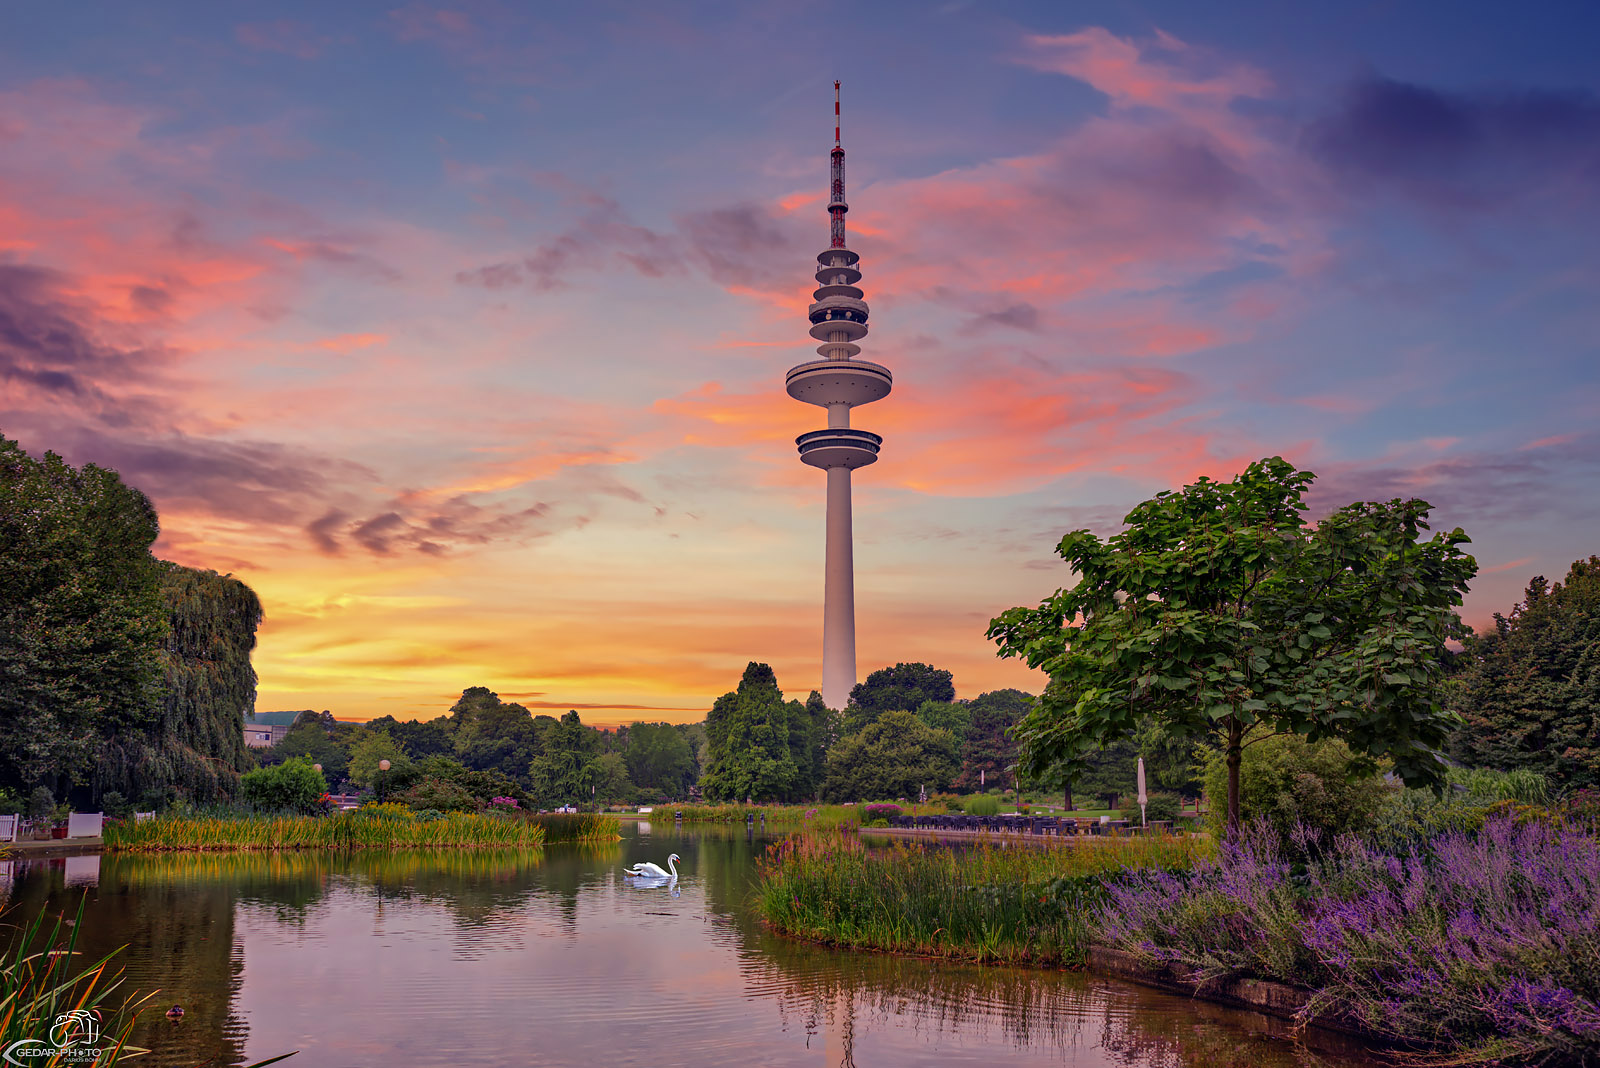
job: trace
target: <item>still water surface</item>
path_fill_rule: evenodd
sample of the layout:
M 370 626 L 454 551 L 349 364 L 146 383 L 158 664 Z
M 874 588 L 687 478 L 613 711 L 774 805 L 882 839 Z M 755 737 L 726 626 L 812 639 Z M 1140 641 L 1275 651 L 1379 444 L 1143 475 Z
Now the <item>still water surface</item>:
M 1296 1044 L 1277 1021 L 1091 976 L 1021 969 L 956 966 L 915 959 L 837 952 L 780 938 L 765 931 L 746 903 L 762 838 L 719 829 L 682 832 L 658 824 L 632 829 L 614 846 L 370 855 L 302 854 L 76 858 L 0 865 L 0 896 L 9 880 L 12 906 L 75 912 L 79 894 L 89 896 L 79 947 L 96 955 L 122 944 L 128 986 L 187 1009 L 180 1022 L 151 1011 L 133 1040 L 155 1052 L 134 1062 L 154 1068 L 224 1065 L 299 1049 L 284 1068 L 366 1066 L 811 1066 L 815 1068 L 905 1068 L 940 1065 L 1196 1068 L 1203 1066 L 1352 1068 L 1374 1063 L 1352 1049 Z M 663 863 L 673 851 L 681 855 L 677 888 L 630 888 L 620 869 L 641 859 Z

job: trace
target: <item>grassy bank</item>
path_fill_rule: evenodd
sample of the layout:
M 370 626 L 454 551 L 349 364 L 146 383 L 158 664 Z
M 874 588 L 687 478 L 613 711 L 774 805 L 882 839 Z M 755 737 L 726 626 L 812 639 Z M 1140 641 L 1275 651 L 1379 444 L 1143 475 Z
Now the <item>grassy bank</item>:
M 109 852 L 220 851 L 329 849 L 334 850 L 517 847 L 541 846 L 546 841 L 546 828 L 541 823 L 516 816 L 452 813 L 432 818 L 420 818 L 402 806 L 386 805 L 323 816 L 264 816 L 164 817 L 138 822 L 107 823 L 103 838 Z
M 1415 1064 L 1600 1065 L 1600 844 L 1593 827 L 1532 810 L 1490 816 L 1474 829 L 1452 830 L 1394 851 L 1352 835 L 1327 840 L 1303 829 L 1283 842 L 1264 824 L 1218 847 L 1208 838 L 1109 839 L 1055 847 L 1006 849 L 987 844 L 964 850 L 905 844 L 872 850 L 847 833 L 803 833 L 770 850 L 760 871 L 759 908 L 781 932 L 834 945 L 987 961 L 1081 966 L 1091 945 L 1116 947 L 1199 985 L 1242 978 L 1273 980 L 1308 993 L 1307 1015 L 1333 1016 L 1417 1052 Z
M 784 933 L 842 947 L 891 951 L 969 960 L 1081 966 L 1091 942 L 1090 914 L 1104 896 L 1101 877 L 1129 866 L 1185 871 L 1210 849 L 1205 840 L 1154 836 L 1013 849 L 986 843 L 962 850 L 898 840 L 882 848 L 865 847 L 853 833 L 819 831 L 795 835 L 770 849 L 760 869 L 759 909 L 770 924 Z
M 657 820 L 674 820 L 674 813 L 682 813 L 682 823 L 727 823 L 744 824 L 748 816 L 753 815 L 758 826 L 764 813 L 768 827 L 825 829 L 860 823 L 862 810 L 866 805 L 819 805 L 665 805 L 657 807 L 651 818 Z M 907 804 L 900 806 L 904 811 L 921 815 L 946 813 L 946 807 L 938 804 L 915 805 Z

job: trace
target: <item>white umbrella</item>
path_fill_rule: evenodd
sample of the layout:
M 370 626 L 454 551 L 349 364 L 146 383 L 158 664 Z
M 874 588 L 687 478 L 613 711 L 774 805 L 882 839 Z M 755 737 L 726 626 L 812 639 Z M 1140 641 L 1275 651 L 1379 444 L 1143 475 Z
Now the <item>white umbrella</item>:
M 1137 797 L 1141 810 L 1141 826 L 1147 826 L 1145 812 L 1147 803 L 1146 780 L 1144 762 L 1141 755 L 1137 761 Z

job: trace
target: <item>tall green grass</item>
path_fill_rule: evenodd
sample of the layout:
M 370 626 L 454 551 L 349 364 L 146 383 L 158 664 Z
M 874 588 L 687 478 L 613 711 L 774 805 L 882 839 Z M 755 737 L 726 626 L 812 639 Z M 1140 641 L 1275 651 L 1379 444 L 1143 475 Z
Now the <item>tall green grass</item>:
M 599 814 L 579 813 L 575 814 L 541 814 L 528 817 L 529 821 L 542 828 L 544 836 L 543 841 L 547 843 L 578 842 L 590 843 L 615 841 L 620 839 L 618 820 L 614 817 Z
M 1100 877 L 1129 868 L 1187 869 L 1213 847 L 1205 840 L 1159 836 L 1008 847 L 985 842 L 965 849 L 898 840 L 882 848 L 866 848 L 854 834 L 822 830 L 801 833 L 771 847 L 759 867 L 757 906 L 766 920 L 780 932 L 833 945 L 978 961 L 1083 966 L 1092 937 L 1091 914 L 1103 895 Z
M 215 851 L 328 849 L 332 850 L 518 847 L 540 846 L 545 842 L 545 828 L 540 823 L 516 816 L 450 813 L 431 819 L 419 818 L 401 805 L 384 805 L 326 816 L 166 817 L 143 821 L 107 823 L 103 839 L 109 852 Z

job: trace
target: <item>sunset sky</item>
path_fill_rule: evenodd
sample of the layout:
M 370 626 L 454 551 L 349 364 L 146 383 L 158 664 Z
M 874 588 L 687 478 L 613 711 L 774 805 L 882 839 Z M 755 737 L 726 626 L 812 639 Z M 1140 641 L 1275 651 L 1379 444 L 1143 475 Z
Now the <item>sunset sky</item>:
M 880 463 L 855 475 L 858 672 L 913 659 L 953 670 L 960 696 L 1042 680 L 993 656 L 986 621 L 1071 581 L 1052 546 L 1080 525 L 1105 534 L 1143 497 L 1277 453 L 1317 472 L 1323 508 L 1360 498 L 1425 497 L 1439 526 L 1466 528 L 1482 569 L 1464 612 L 1475 626 L 1508 609 L 1528 580 L 1600 550 L 1600 12 L 1594 3 L 1127 3 L 389 3 L 26 3 L 0 10 L 0 432 L 31 450 L 114 467 L 153 498 L 163 520 L 158 556 L 239 576 L 262 596 L 258 709 L 328 708 L 342 718 L 437 716 L 466 686 L 485 685 L 538 711 L 577 708 L 589 723 L 698 719 L 752 659 L 769 662 L 792 697 L 820 685 L 824 477 L 796 459 L 793 436 L 825 425 L 822 412 L 783 394 L 783 371 L 813 354 L 804 314 L 821 248 L 834 78 L 843 80 L 851 230 L 873 316 L 862 355 L 894 371 L 895 393 L 852 420 L 886 438 Z

